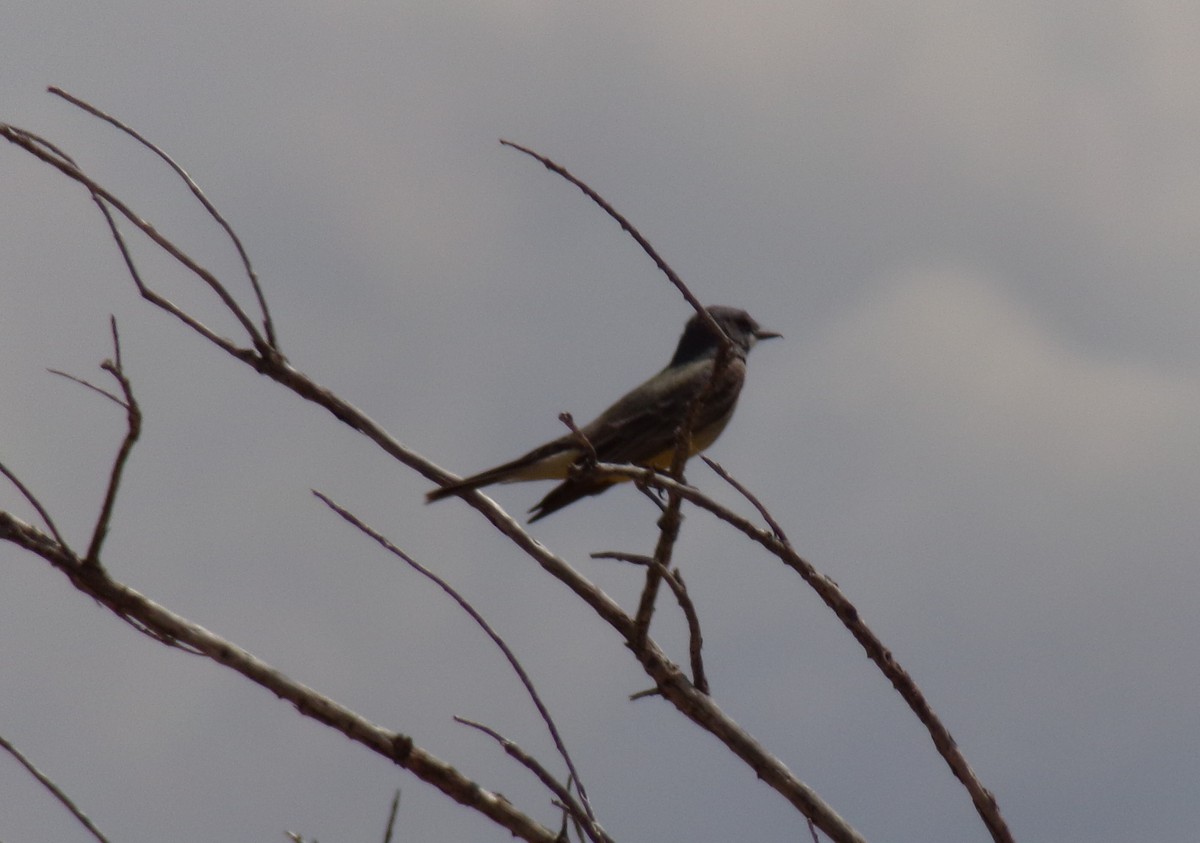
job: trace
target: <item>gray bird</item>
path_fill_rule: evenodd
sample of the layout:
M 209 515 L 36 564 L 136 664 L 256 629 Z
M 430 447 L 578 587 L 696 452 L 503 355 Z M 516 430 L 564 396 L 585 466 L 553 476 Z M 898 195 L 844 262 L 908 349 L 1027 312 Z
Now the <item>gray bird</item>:
M 690 456 L 702 451 L 715 441 L 731 419 L 746 376 L 746 355 L 759 340 L 782 336 L 761 328 L 747 312 L 731 307 L 713 306 L 706 309 L 732 342 L 729 358 L 716 383 L 708 388 L 720 342 L 699 313 L 690 317 L 668 366 L 615 402 L 596 419 L 581 429 L 601 462 L 622 463 L 668 469 L 674 453 L 676 433 L 696 397 L 703 393 L 704 399 L 695 416 Z M 427 503 L 495 483 L 556 479 L 562 481 L 531 509 L 530 524 L 584 497 L 599 494 L 619 480 L 582 476 L 570 477 L 571 467 L 586 455 L 575 434 L 569 433 L 532 450 L 517 459 L 430 491 L 426 496 Z

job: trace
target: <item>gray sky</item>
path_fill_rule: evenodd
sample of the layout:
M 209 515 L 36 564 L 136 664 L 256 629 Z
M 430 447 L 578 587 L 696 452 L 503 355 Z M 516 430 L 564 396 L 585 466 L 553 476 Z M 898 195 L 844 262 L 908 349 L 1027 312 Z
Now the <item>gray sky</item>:
M 459 473 L 480 470 L 560 433 L 559 411 L 585 419 L 665 363 L 689 310 L 633 242 L 574 189 L 496 140 L 523 142 L 567 165 L 627 214 L 705 302 L 741 305 L 787 339 L 756 349 L 738 415 L 711 454 L 758 492 L 807 558 L 838 581 L 942 715 L 1021 840 L 1191 840 L 1200 775 L 1196 660 L 1200 476 L 1199 285 L 1200 8 L 1167 3 L 611 3 L 67 4 L 50 1 L 9 10 L 0 39 L 0 119 L 44 133 L 216 271 L 236 279 L 236 257 L 162 166 L 111 130 L 43 92 L 55 83 L 121 116 L 169 151 L 206 189 L 251 249 L 292 363 L 369 412 L 405 443 Z M 137 298 L 87 196 L 15 149 L 0 150 L 0 336 L 5 364 L 0 450 L 79 544 L 89 533 L 124 423 L 109 404 L 45 372 L 48 366 L 99 380 L 113 312 L 147 425 L 130 465 L 105 556 L 115 576 L 385 726 L 395 728 L 548 823 L 556 821 L 542 794 L 487 740 L 449 721 L 453 713 L 484 721 L 548 760 L 549 744 L 516 682 L 482 635 L 443 597 L 323 509 L 307 490 L 327 491 L 457 585 L 514 645 L 556 714 L 607 829 L 623 840 L 799 839 L 805 832 L 788 805 L 661 701 L 625 699 L 646 684 L 615 636 L 458 501 L 423 507 L 425 483 L 316 410 L 231 361 Z M 218 666 L 154 645 L 85 599 L 40 561 L 4 546 L 0 610 L 1 732 L 49 771 L 114 840 L 281 840 L 285 828 L 325 841 L 378 840 L 393 787 L 405 789 L 399 829 L 408 840 L 505 840 L 508 836 Z M 677 553 L 701 612 L 717 701 L 872 840 L 986 840 L 985 832 L 916 721 L 839 624 L 795 576 L 694 512 Z M 588 552 L 652 548 L 653 512 L 625 487 L 539 522 L 533 533 L 631 607 L 641 578 Z M 86 839 L 13 762 L 0 760 L 0 840 Z M 196 284 L 142 247 L 146 275 L 226 332 L 234 328 Z M 654 631 L 665 648 L 685 659 L 685 627 L 664 603 Z M 510 485 L 495 497 L 522 513 L 545 489 Z M 699 464 L 690 479 L 733 501 Z M 10 488 L 0 505 L 32 517 Z

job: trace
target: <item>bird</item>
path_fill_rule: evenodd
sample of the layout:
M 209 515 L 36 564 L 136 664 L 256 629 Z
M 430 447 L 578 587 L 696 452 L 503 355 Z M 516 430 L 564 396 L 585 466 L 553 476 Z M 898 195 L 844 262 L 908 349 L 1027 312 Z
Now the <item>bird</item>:
M 705 309 L 731 343 L 724 366 L 710 385 L 722 340 L 698 312 L 687 321 L 674 353 L 666 367 L 616 401 L 597 418 L 580 429 L 600 462 L 623 463 L 662 469 L 670 468 L 676 445 L 676 435 L 697 396 L 703 396 L 693 418 L 690 457 L 712 445 L 731 419 L 745 379 L 747 355 L 758 341 L 783 335 L 764 329 L 744 310 L 726 306 L 710 306 Z M 530 524 L 584 497 L 599 494 L 621 480 L 595 477 L 571 469 L 590 456 L 574 431 L 535 448 L 516 459 L 462 479 L 452 481 L 425 494 L 427 503 L 492 484 L 549 479 L 562 480 L 531 510 Z

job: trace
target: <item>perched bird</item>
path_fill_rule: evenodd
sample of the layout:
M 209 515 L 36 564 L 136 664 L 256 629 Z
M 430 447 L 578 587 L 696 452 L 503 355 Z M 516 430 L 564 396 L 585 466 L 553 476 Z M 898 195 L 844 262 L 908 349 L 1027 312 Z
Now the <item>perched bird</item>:
M 714 443 L 731 418 L 745 379 L 747 353 L 760 340 L 782 336 L 762 329 L 746 311 L 724 306 L 713 306 L 706 309 L 732 343 L 727 363 L 710 388 L 710 383 L 721 340 L 698 313 L 687 322 L 672 359 L 664 369 L 616 401 L 596 419 L 580 429 L 601 462 L 633 464 L 668 469 L 676 446 L 676 433 L 697 396 L 704 396 L 693 420 L 691 456 Z M 428 503 L 465 491 L 497 483 L 550 479 L 564 480 L 531 509 L 531 523 L 583 497 L 599 494 L 618 481 L 582 475 L 570 477 L 571 467 L 586 455 L 575 433 L 568 433 L 510 462 L 448 484 L 426 494 Z

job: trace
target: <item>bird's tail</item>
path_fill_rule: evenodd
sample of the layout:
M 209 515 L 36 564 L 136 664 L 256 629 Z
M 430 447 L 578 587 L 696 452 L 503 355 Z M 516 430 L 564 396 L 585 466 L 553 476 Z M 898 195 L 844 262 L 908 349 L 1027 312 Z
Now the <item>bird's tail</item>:
M 600 494 L 611 486 L 622 481 L 618 479 L 585 478 L 569 479 L 556 486 L 537 504 L 528 511 L 532 514 L 528 520 L 531 524 L 560 509 L 584 497 Z
M 566 477 L 571 463 L 577 458 L 579 453 L 570 439 L 551 442 L 532 451 L 517 459 L 468 477 L 451 482 L 426 494 L 426 502 L 430 503 L 463 492 L 497 483 L 544 479 L 562 479 Z

